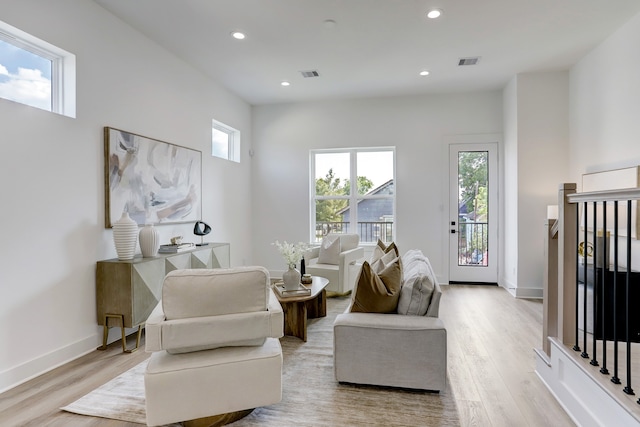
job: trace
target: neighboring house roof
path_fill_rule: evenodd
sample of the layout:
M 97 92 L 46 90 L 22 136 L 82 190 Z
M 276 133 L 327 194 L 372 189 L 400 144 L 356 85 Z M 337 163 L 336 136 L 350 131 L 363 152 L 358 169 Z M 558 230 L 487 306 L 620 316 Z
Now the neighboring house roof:
M 367 195 L 388 194 L 389 189 L 392 188 L 394 181 L 395 180 L 391 179 L 390 180 L 364 194 Z M 350 211 L 350 206 L 347 206 L 336 213 L 343 215 Z M 361 199 L 357 203 L 359 204 L 365 200 Z

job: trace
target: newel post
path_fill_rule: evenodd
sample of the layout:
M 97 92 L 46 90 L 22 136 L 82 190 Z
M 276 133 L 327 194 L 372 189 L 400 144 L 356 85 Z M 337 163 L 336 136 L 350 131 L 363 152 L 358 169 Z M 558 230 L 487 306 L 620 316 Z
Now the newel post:
M 564 183 L 559 186 L 558 201 L 558 262 L 557 266 L 558 276 L 557 304 L 558 308 L 557 316 L 558 322 L 557 330 L 559 340 L 564 344 L 570 346 L 575 345 L 576 322 L 577 280 L 576 276 L 577 270 L 577 253 L 578 203 L 568 203 L 567 196 L 576 193 L 576 183 Z

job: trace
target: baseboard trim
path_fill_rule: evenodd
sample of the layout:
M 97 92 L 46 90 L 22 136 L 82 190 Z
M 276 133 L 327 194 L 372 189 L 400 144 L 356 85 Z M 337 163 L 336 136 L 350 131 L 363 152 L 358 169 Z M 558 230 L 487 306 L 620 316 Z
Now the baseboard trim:
M 483 282 L 463 281 L 449 281 L 450 286 L 451 285 L 468 285 L 489 286 L 498 286 L 498 282 Z
M 579 426 L 602 426 L 606 425 L 625 426 L 638 425 L 638 418 L 621 403 L 621 398 L 612 396 L 604 386 L 586 372 L 582 364 L 589 363 L 584 361 L 577 363 L 575 359 L 577 356 L 569 354 L 562 344 L 554 338 L 549 338 L 551 355 L 547 357 L 543 352 L 536 351 L 536 374 L 575 423 Z M 633 396 L 625 397 L 631 406 L 636 405 Z M 610 386 L 608 380 L 603 380 Z M 622 390 L 616 390 L 619 395 Z
M 516 298 L 539 299 L 543 299 L 543 289 L 538 287 L 528 287 L 518 286 L 514 283 L 504 278 L 499 284 L 513 296 Z
M 42 355 L 1 372 L 0 373 L 0 393 L 4 392 L 65 364 L 96 350 L 102 343 L 102 327 L 99 327 L 99 331 L 95 334 Z M 119 327 L 110 328 L 107 341 L 108 345 L 121 339 L 121 332 Z M 133 333 L 137 333 L 137 328 L 125 328 L 125 334 L 128 336 Z
M 4 392 L 21 384 L 78 358 L 95 350 L 97 346 L 98 336 L 93 335 L 80 340 L 8 369 L 0 373 L 0 393 Z
M 539 288 L 535 288 L 517 287 L 515 290 L 515 297 L 518 298 L 539 299 L 543 299 L 543 289 Z

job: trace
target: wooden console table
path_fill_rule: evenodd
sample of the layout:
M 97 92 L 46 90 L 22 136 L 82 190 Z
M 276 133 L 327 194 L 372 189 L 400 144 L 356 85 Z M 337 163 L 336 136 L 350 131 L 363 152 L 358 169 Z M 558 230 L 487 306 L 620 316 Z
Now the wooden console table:
M 174 254 L 160 254 L 152 258 L 143 258 L 140 254 L 132 260 L 121 261 L 116 258 L 97 262 L 96 281 L 97 323 L 103 326 L 103 344 L 98 349 L 106 349 L 108 331 L 110 327 L 121 327 L 123 352 L 133 352 L 138 348 L 142 326 L 161 298 L 162 285 L 165 275 L 173 270 L 195 268 L 228 268 L 230 264 L 230 245 L 226 243 L 210 243 L 205 246 L 199 246 L 194 249 Z M 130 350 L 126 349 L 125 329 L 138 326 L 136 346 Z

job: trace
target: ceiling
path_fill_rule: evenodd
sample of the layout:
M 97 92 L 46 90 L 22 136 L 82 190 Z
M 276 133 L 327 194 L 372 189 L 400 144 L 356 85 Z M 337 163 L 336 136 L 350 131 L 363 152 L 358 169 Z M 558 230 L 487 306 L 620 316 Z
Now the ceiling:
M 192 0 L 94 0 L 100 5 L 253 105 L 326 99 L 392 96 L 416 94 L 463 92 L 501 89 L 517 73 L 566 70 L 590 50 L 640 11 L 640 1 L 634 0 Z M 481 57 L 475 66 L 458 66 L 459 58 Z M 440 8 L 444 14 L 436 20 L 426 18 L 426 12 L 434 7 Z M 229 35 L 234 29 L 246 33 L 245 40 L 236 40 Z M 319 77 L 303 78 L 300 71 L 318 70 Z M 417 74 L 422 70 L 430 70 L 430 75 L 424 77 Z M 287 88 L 279 84 L 285 80 L 291 83 Z

